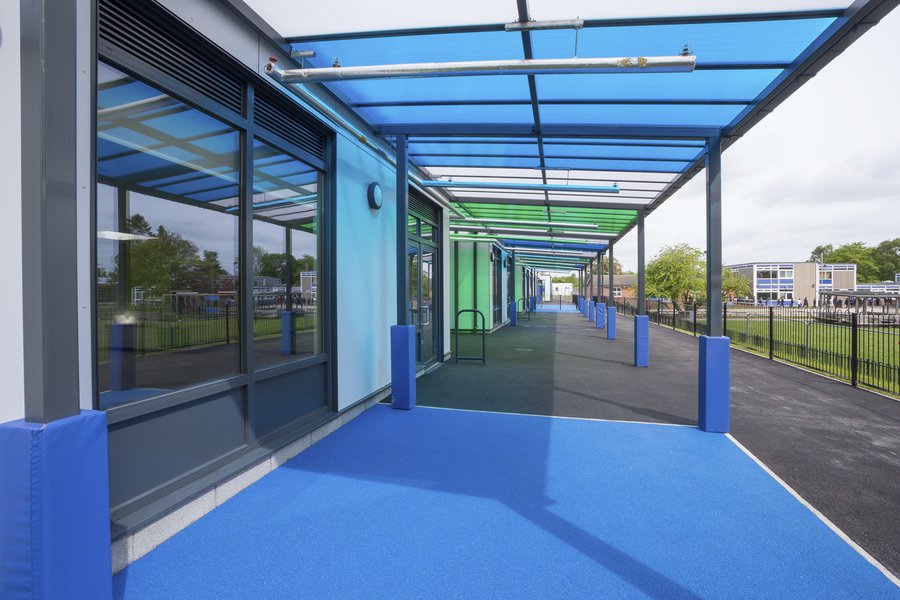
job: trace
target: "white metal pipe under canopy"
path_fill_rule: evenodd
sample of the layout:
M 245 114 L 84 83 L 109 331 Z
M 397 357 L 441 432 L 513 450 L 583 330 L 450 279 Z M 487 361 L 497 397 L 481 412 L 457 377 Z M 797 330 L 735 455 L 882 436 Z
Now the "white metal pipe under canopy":
M 281 69 L 276 66 L 276 60 L 273 56 L 264 68 L 267 73 L 282 83 L 318 83 L 336 81 L 389 78 L 419 78 L 488 75 L 530 75 L 547 74 L 657 73 L 693 72 L 696 62 L 696 55 L 680 56 L 590 58 L 528 59 L 416 63 L 299 69 Z
M 539 191 L 570 192 L 620 193 L 619 185 L 605 186 L 557 184 L 529 183 L 486 181 L 468 181 L 422 180 L 421 185 L 425 187 L 438 188 L 450 188 L 465 189 L 469 188 L 482 189 L 521 190 Z M 463 197 L 458 201 L 465 202 Z

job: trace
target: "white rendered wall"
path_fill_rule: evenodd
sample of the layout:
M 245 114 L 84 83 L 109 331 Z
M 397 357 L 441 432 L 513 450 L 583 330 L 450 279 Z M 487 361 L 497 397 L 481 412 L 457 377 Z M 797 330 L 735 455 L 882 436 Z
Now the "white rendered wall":
M 0 76 L 4 82 L 3 92 L 0 96 L 0 111 L 3 133 L 0 137 L 0 255 L 3 259 L 0 263 L 0 330 L 3 334 L 0 350 L 0 384 L 4 390 L 0 397 L 0 422 L 22 418 L 24 413 L 22 281 L 21 192 L 21 129 L 19 1 L 5 0 L 0 3 Z
M 338 410 L 343 409 L 391 383 L 390 326 L 397 323 L 396 274 L 396 190 L 394 169 L 385 162 L 373 156 L 342 135 L 337 135 L 336 194 L 336 253 L 337 289 L 336 309 L 338 356 Z M 372 210 L 367 203 L 367 187 L 372 181 L 381 184 L 384 201 L 381 210 Z

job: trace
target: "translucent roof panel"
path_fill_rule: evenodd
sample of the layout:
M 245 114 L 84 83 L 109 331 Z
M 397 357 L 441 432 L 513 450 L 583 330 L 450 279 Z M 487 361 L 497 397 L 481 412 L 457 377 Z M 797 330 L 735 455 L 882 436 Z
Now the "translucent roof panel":
M 582 57 L 631 56 L 670 56 L 679 54 L 686 43 L 697 58 L 698 66 L 713 63 L 789 63 L 835 20 L 830 18 L 755 21 L 603 27 L 585 27 L 577 33 L 577 55 Z M 532 33 L 535 58 L 555 58 L 575 56 L 576 30 L 541 30 Z
M 761 69 L 730 69 L 698 71 L 691 73 L 659 73 L 605 74 L 601 79 L 574 74 L 552 74 L 536 76 L 538 96 L 543 101 L 630 101 L 683 101 L 707 102 L 712 101 L 751 102 L 772 81 L 781 73 L 782 69 L 765 68 Z
M 330 87 L 342 96 L 353 106 L 363 107 L 381 104 L 404 105 L 441 102 L 445 105 L 457 102 L 498 102 L 502 101 L 531 104 L 527 76 L 505 76 L 466 76 L 430 79 L 425 78 L 417 79 L 364 80 L 330 83 Z
M 401 123 L 407 124 L 430 123 L 453 124 L 519 124 L 532 122 L 532 110 L 530 105 L 495 105 L 479 106 L 475 109 L 471 106 L 453 104 L 437 106 L 393 106 L 370 108 L 360 108 L 357 112 L 368 122 L 374 125 L 381 125 Z
M 602 124 L 631 124 L 668 126 L 672 125 L 706 127 L 725 127 L 746 107 L 729 105 L 672 105 L 658 106 L 636 105 L 540 105 L 541 122 L 546 125 L 556 124 L 560 125 L 589 123 Z
M 681 172 L 689 166 L 689 162 L 678 162 L 668 161 L 653 162 L 637 160 L 612 160 L 573 158 L 555 158 L 546 156 L 545 163 L 548 168 L 594 168 L 612 170 L 623 172 L 650 172 L 673 173 Z

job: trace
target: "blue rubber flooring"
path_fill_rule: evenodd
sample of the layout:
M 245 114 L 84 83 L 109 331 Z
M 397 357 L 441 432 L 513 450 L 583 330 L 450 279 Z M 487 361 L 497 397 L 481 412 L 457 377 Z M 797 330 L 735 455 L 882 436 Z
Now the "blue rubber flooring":
M 608 422 L 422 408 L 400 412 L 380 404 L 290 461 L 114 577 L 116 598 L 242 598 L 900 598 L 900 591 L 722 435 L 704 433 L 692 427 Z
M 536 306 L 536 312 L 557 313 L 570 313 L 579 314 L 577 307 L 570 303 L 563 303 L 562 305 L 550 303 L 544 303 L 546 304 Z

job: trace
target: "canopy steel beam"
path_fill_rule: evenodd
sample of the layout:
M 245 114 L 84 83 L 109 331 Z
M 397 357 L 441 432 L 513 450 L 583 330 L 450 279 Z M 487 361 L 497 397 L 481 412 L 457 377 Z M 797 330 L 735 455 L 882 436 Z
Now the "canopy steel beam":
M 425 78 L 490 75 L 588 74 L 629 73 L 680 73 L 693 71 L 696 64 L 696 57 L 691 55 L 674 55 L 676 56 L 539 59 L 490 60 L 482 61 L 435 62 L 298 69 L 279 69 L 273 56 L 263 70 L 280 83 L 318 83 L 338 81 L 393 78 Z
M 548 206 L 552 208 L 576 208 L 622 210 L 640 210 L 646 207 L 647 203 L 629 203 L 606 201 L 601 196 L 590 200 L 552 200 L 546 201 L 540 198 L 504 198 L 462 197 L 454 200 L 454 204 L 488 204 L 534 206 Z
M 563 236 L 555 235 L 553 237 L 546 235 L 516 235 L 514 236 L 488 233 L 477 234 L 462 232 L 459 234 L 451 234 L 451 238 L 456 239 L 464 239 L 476 241 L 495 241 L 500 240 L 507 241 L 509 246 L 516 246 L 518 242 L 541 242 L 549 244 L 557 243 L 574 244 L 581 244 L 586 246 L 599 247 L 605 246 L 605 243 L 599 240 L 588 240 L 580 238 L 563 238 Z
M 491 189 L 537 191 L 566 192 L 609 193 L 616 194 L 620 192 L 618 185 L 608 186 L 595 186 L 583 185 L 520 183 L 484 181 L 458 181 L 424 180 L 420 184 L 425 187 L 459 189 L 473 188 L 482 189 Z
M 706 24 L 713 23 L 734 23 L 752 21 L 796 20 L 822 18 L 834 18 L 843 15 L 842 9 L 813 9 L 807 10 L 682 16 L 642 17 L 632 17 L 601 19 L 588 19 L 583 22 L 584 28 Z M 425 27 L 402 29 L 336 33 L 319 35 L 292 36 L 285 39 L 286 43 L 294 44 L 310 41 L 328 41 L 456 33 L 489 32 L 493 31 L 500 32 L 506 30 L 506 24 L 493 24 Z M 231 4 L 241 4 L 231 0 L 226 0 Z
M 552 222 L 550 221 L 531 221 L 525 220 L 503 219 L 475 218 L 455 219 L 451 218 L 451 226 L 455 224 L 477 223 L 486 224 L 509 225 L 546 227 L 557 227 L 569 229 L 584 229 L 596 232 L 598 228 L 596 224 L 580 223 Z
M 398 325 L 407 325 L 407 307 L 409 272 L 407 249 L 409 178 L 407 150 L 408 146 L 406 136 L 398 136 L 396 141 L 397 155 L 396 182 L 396 229 L 397 305 Z
M 645 236 L 644 211 L 639 211 L 637 221 L 637 254 L 638 266 L 637 289 L 637 311 L 638 315 L 643 315 L 646 313 L 645 274 Z
M 448 228 L 452 231 L 475 233 L 483 232 L 498 235 L 506 235 L 514 238 L 519 234 L 530 235 L 541 234 L 547 237 L 572 238 L 590 240 L 608 240 L 617 238 L 617 234 L 607 233 L 563 232 L 554 231 L 552 232 L 545 232 L 538 230 L 515 228 L 500 228 L 480 226 L 454 225 L 451 224 Z
M 722 211 L 721 166 L 721 138 L 710 138 L 706 158 L 707 179 L 706 184 L 706 223 L 707 241 L 706 264 L 707 290 L 707 335 L 711 337 L 721 337 L 723 333 L 722 292 L 722 234 L 721 219 Z
M 703 141 L 720 133 L 720 128 L 667 125 L 648 126 L 607 124 L 603 125 L 580 124 L 582 125 L 547 125 L 542 128 L 542 133 L 545 137 L 602 138 L 675 139 Z M 536 134 L 532 125 L 506 124 L 460 124 L 451 123 L 447 124 L 383 124 L 374 126 L 377 132 L 385 136 L 404 134 L 417 137 L 460 136 L 499 136 L 510 137 L 525 136 L 534 137 Z

